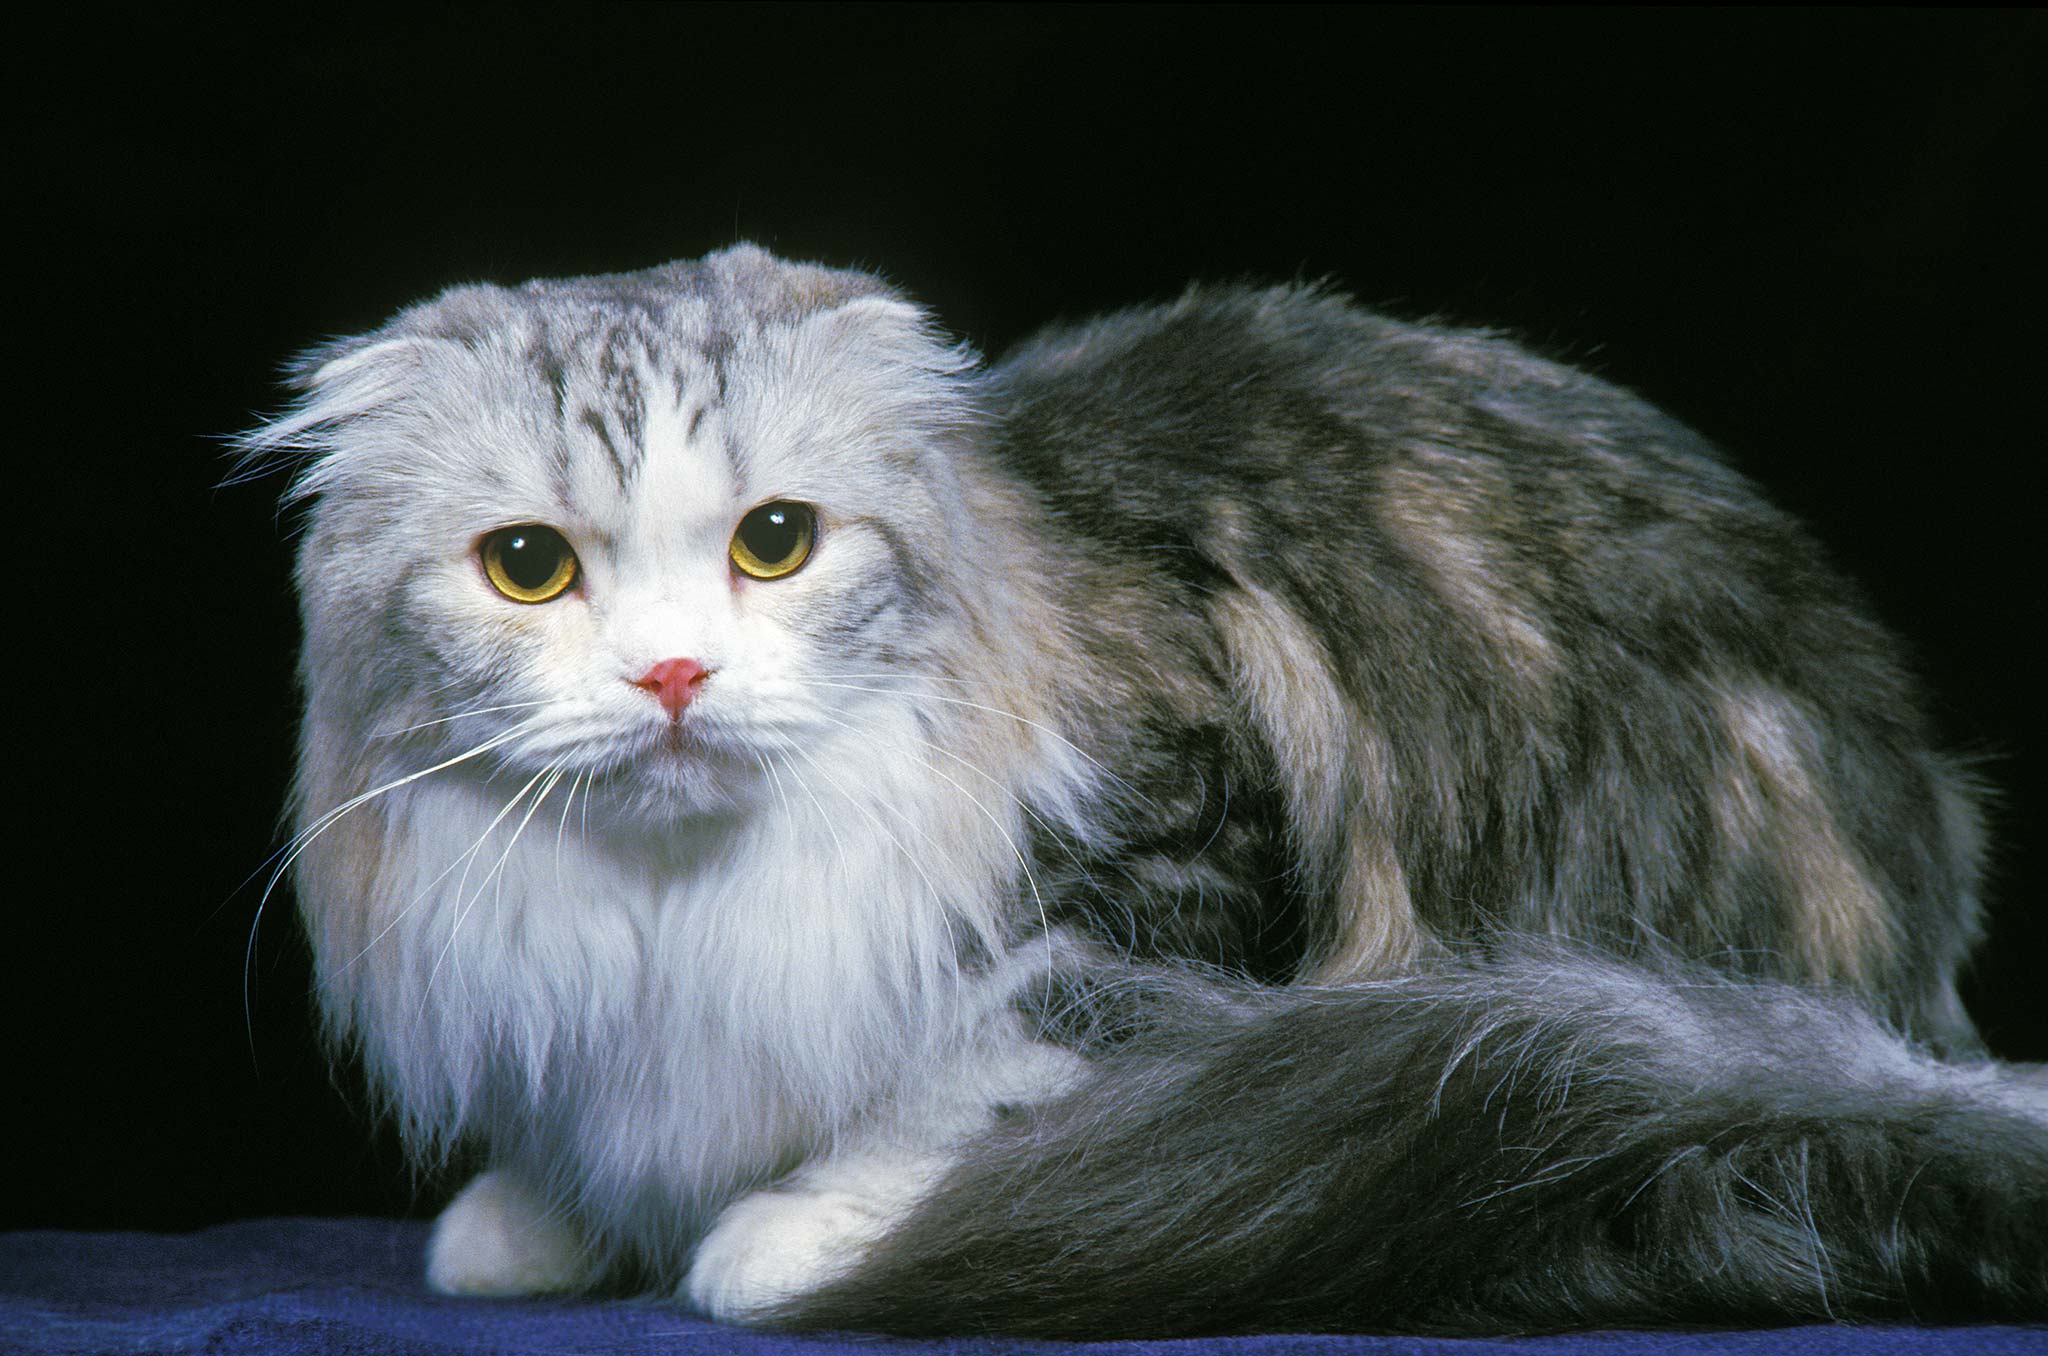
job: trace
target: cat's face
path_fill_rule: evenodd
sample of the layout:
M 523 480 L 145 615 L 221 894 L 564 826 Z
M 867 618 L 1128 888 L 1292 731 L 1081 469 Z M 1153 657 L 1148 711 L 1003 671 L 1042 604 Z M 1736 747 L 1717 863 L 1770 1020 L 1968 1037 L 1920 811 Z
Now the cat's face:
M 490 746 L 464 769 L 548 781 L 574 780 L 616 808 L 658 819 L 715 811 L 759 796 L 780 764 L 800 774 L 821 748 L 875 738 L 951 644 L 956 575 L 981 545 L 960 513 L 947 456 L 948 431 L 965 415 L 951 379 L 962 359 L 933 340 L 911 307 L 884 295 L 831 295 L 832 275 L 774 263 L 770 277 L 720 278 L 721 257 L 683 285 L 648 295 L 480 290 L 451 294 L 329 362 L 314 378 L 313 412 L 326 401 L 325 454 L 305 476 L 315 502 L 300 564 L 314 700 L 343 713 L 374 762 L 380 746 L 408 746 L 407 765 Z

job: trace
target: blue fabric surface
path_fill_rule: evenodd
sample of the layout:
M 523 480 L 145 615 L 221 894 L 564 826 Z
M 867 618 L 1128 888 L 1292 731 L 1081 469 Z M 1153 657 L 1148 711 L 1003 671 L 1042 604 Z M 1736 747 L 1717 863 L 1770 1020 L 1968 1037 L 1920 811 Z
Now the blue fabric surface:
M 351 1356 L 478 1356 L 482 1353 L 798 1353 L 856 1349 L 877 1356 L 900 1353 L 1089 1352 L 1189 1356 L 1307 1356 L 1324 1353 L 1454 1356 L 1465 1353 L 1628 1356 L 1674 1356 L 1681 1353 L 1920 1356 L 1925 1353 L 2048 1353 L 2048 1327 L 1989 1326 L 1941 1329 L 1812 1327 L 1734 1332 L 1609 1332 L 1499 1340 L 1284 1336 L 1195 1341 L 1082 1344 L 996 1340 L 901 1342 L 855 1337 L 794 1337 L 730 1329 L 669 1307 L 643 1302 L 457 1300 L 428 1293 L 420 1280 L 425 1225 L 384 1221 L 291 1219 L 242 1222 L 188 1234 L 28 1232 L 0 1235 L 0 1349 L 21 1356 L 78 1356 L 85 1353 L 347 1353 Z

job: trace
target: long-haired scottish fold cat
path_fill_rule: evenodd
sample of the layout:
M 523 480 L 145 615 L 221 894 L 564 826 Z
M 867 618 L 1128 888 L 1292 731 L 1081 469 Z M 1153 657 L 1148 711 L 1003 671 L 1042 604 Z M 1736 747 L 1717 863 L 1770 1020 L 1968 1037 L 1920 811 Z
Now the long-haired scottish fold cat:
M 328 1017 L 426 1162 L 459 1148 L 487 1162 L 437 1223 L 427 1275 L 456 1294 L 652 1288 L 736 1321 L 903 1331 L 1119 1335 L 1292 1328 L 1483 1332 L 1597 1324 L 2048 1313 L 2048 1084 L 1984 1058 L 1952 981 L 1977 932 L 1978 814 L 1970 780 L 1937 750 L 1893 646 L 1806 537 L 1691 433 L 1624 392 L 1481 333 L 1391 321 L 1314 288 L 1213 289 L 1040 336 L 987 370 L 883 281 L 737 249 L 636 274 L 454 289 L 310 360 L 298 405 L 250 439 L 252 454 L 297 458 L 306 704 L 291 861 Z

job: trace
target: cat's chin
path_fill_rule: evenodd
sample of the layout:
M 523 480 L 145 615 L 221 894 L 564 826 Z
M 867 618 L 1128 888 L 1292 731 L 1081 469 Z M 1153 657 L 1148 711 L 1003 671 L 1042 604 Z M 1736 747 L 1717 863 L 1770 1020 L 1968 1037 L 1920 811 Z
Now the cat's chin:
M 760 760 L 744 752 L 715 746 L 672 730 L 657 733 L 639 749 L 588 780 L 592 803 L 602 805 L 609 814 L 648 828 L 744 813 L 762 803 L 764 791 L 772 794 Z

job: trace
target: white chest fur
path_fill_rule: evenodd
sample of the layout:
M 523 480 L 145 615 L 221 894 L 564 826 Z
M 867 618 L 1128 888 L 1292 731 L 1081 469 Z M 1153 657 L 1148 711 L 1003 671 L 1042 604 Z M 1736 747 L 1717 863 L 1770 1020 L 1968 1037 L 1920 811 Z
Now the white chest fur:
M 442 1141 L 474 1139 L 579 1210 L 595 1233 L 678 1254 L 733 1194 L 898 1114 L 906 1074 L 959 1065 L 958 1053 L 1015 1039 L 1004 1004 L 1029 961 L 963 967 L 962 944 L 989 946 L 995 927 L 983 914 L 1015 866 L 1011 825 L 979 803 L 958 805 L 927 775 L 885 764 L 781 786 L 758 812 L 666 831 L 604 827 L 567 798 L 506 804 L 520 783 L 428 782 L 378 801 L 384 848 L 361 955 L 320 957 L 328 997 L 351 1012 L 375 1077 L 415 1132 Z

